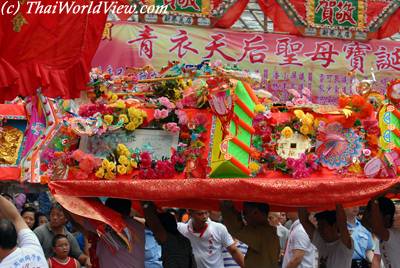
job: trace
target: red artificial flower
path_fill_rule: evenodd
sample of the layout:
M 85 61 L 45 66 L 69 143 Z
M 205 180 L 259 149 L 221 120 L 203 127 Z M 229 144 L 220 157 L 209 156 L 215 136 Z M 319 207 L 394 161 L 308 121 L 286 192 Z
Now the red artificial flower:
M 145 169 L 151 168 L 152 160 L 151 156 L 149 152 L 141 152 L 140 157 L 140 168 Z

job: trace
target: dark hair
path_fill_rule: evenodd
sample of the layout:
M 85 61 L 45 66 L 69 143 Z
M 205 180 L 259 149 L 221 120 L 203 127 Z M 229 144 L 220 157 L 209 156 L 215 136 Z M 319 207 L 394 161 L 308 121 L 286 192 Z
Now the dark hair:
M 336 223 L 336 211 L 323 211 L 316 214 L 315 213 L 315 217 L 318 222 L 323 221 L 327 222 L 328 224 L 332 226 L 333 225 Z
M 52 246 L 55 247 L 56 247 L 56 245 L 58 241 L 59 240 L 64 239 L 64 238 L 68 240 L 69 243 L 68 237 L 66 235 L 62 234 L 58 234 L 54 236 L 52 240 Z
M 392 225 L 393 223 L 395 211 L 395 206 L 392 200 L 386 197 L 380 197 L 376 200 L 378 201 L 380 211 L 383 216 L 390 216 L 391 220 Z
M 35 214 L 35 216 L 37 212 L 35 208 L 31 207 L 25 207 L 21 212 L 21 216 L 22 216 L 27 212 L 31 212 Z
M 6 219 L 1 219 L 0 222 L 0 248 L 5 249 L 12 249 L 17 246 L 17 233 L 14 224 L 10 221 Z
M 177 234 L 178 232 L 177 228 L 177 224 L 175 216 L 168 212 L 158 213 L 158 217 L 162 225 L 166 231 L 166 232 L 174 234 Z
M 56 209 L 62 211 L 66 217 L 66 214 L 64 208 L 58 203 L 53 203 L 50 209 L 50 215 L 51 213 L 54 209 Z
M 108 198 L 105 203 L 106 206 L 121 214 L 121 215 L 128 216 L 130 215 L 131 209 L 131 201 L 126 199 Z
M 14 199 L 10 194 L 6 193 L 1 193 L 1 196 L 6 197 L 7 197 L 12 200 L 14 200 Z
M 244 202 L 243 205 L 247 207 L 254 208 L 258 209 L 258 210 L 264 214 L 268 215 L 270 209 L 269 205 L 265 203 L 249 202 Z

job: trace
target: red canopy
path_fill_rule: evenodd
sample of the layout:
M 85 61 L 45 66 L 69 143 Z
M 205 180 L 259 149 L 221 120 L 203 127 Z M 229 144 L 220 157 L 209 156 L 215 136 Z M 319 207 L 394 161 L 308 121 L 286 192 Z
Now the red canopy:
M 176 207 L 208 208 L 213 209 L 218 208 L 218 200 L 249 201 L 266 202 L 279 209 L 303 206 L 318 209 L 325 209 L 330 208 L 336 203 L 341 203 L 348 206 L 366 204 L 371 197 L 378 195 L 400 182 L 400 178 L 394 179 L 376 179 L 354 178 L 332 179 L 325 178 L 321 179 L 200 179 L 166 180 L 83 181 L 54 181 L 48 184 L 53 194 L 66 196 L 85 197 L 104 196 L 137 200 L 150 200 L 155 201 L 160 205 Z

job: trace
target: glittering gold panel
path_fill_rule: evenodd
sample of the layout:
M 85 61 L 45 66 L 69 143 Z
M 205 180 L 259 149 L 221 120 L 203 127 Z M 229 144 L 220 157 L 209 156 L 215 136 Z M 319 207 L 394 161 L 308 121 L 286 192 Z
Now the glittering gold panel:
M 18 153 L 22 143 L 23 139 L 23 132 L 16 128 L 9 126 L 0 127 L 0 164 L 15 165 L 17 161 L 18 157 Z

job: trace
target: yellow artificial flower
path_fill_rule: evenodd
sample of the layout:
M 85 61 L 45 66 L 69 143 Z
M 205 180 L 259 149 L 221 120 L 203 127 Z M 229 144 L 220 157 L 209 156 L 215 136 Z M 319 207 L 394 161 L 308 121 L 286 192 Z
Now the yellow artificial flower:
M 303 135 L 307 135 L 311 133 L 312 131 L 312 129 L 310 125 L 304 124 L 300 127 L 300 131 Z
M 305 116 L 301 121 L 303 124 L 304 125 L 312 126 L 313 124 L 313 119 L 311 117 Z
M 361 174 L 363 171 L 359 163 L 356 163 L 352 164 L 352 165 L 348 167 L 348 171 L 352 173 Z
M 95 176 L 98 178 L 103 178 L 104 176 L 104 169 L 105 168 L 101 167 L 96 171 Z
M 125 109 L 126 107 L 126 105 L 124 101 L 122 100 L 117 100 L 116 102 L 110 105 L 110 107 L 118 108 L 121 109 Z
M 107 125 L 111 125 L 113 121 L 114 117 L 112 115 L 106 114 L 108 115 L 104 115 L 104 121 L 105 121 Z
M 121 164 L 126 166 L 129 165 L 129 160 L 125 155 L 121 155 L 118 159 L 118 162 Z
M 136 169 L 138 164 L 135 160 L 131 159 L 130 162 L 131 167 L 135 168 Z
M 187 86 L 190 87 L 194 84 L 193 83 L 191 79 L 190 79 L 188 80 L 187 81 Z
M 113 172 L 115 170 L 116 166 L 117 165 L 113 162 L 109 162 L 109 164 L 106 169 L 108 173 L 109 172 Z
M 294 110 L 294 112 L 295 116 L 301 120 L 305 117 L 305 115 L 303 111 L 301 110 Z
M 120 114 L 119 116 L 119 120 L 121 120 L 125 123 L 128 123 L 129 121 L 128 116 L 125 114 Z
M 119 165 L 118 164 L 117 169 L 118 174 L 123 175 L 127 173 L 127 167 L 124 165 Z
M 117 147 L 117 153 L 119 156 L 123 155 L 127 157 L 130 156 L 130 152 L 128 148 L 123 144 L 118 144 Z
M 293 135 L 293 130 L 289 127 L 288 126 L 284 128 L 281 132 L 282 135 L 286 138 L 291 138 Z
M 130 130 L 128 131 L 132 131 L 136 129 L 136 124 L 133 122 L 131 122 L 125 125 L 125 129 Z
M 102 163 L 102 167 L 103 169 L 107 169 L 107 167 L 108 167 L 110 162 L 109 161 L 108 159 L 103 159 Z
M 101 85 L 99 90 L 101 91 L 99 92 L 104 92 L 108 89 L 107 88 L 105 85 Z
M 113 103 L 117 101 L 118 100 L 118 96 L 117 95 L 113 93 L 110 98 L 109 101 L 111 103 Z
M 115 178 L 115 174 L 112 172 L 107 172 L 104 177 L 106 179 L 110 180 Z
M 259 164 L 255 162 L 251 162 L 249 165 L 249 170 L 250 168 L 251 173 L 256 173 L 260 170 L 260 166 Z
M 266 111 L 266 107 L 262 104 L 258 104 L 254 107 L 254 111 L 257 113 L 262 113 Z

